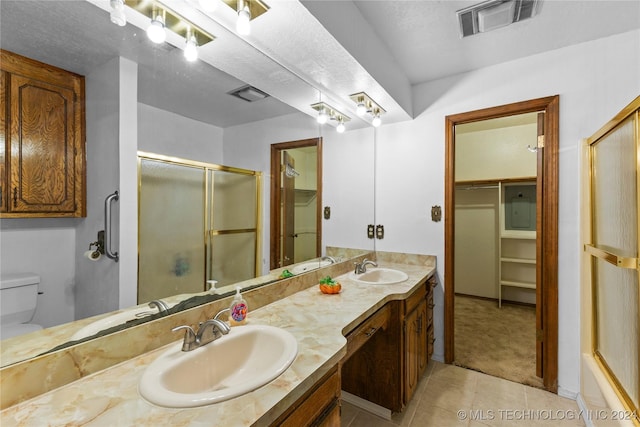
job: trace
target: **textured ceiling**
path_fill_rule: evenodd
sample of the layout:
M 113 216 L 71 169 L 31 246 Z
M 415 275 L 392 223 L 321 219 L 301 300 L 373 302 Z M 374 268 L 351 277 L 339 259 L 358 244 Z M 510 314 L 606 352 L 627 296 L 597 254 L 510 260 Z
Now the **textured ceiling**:
M 0 4 L 0 47 L 83 74 L 117 56 L 128 58 L 139 64 L 139 99 L 144 103 L 222 127 L 232 126 L 300 111 L 313 116 L 317 113 L 309 106 L 321 99 L 351 117 L 348 128 L 368 126 L 369 120 L 356 117 L 354 104 L 348 96 L 363 90 L 388 111 L 382 119 L 387 123 L 412 119 L 412 85 L 618 33 L 640 28 L 640 0 L 544 0 L 539 16 L 487 33 L 460 39 L 455 11 L 475 3 L 467 1 L 375 0 L 368 1 L 332 0 L 267 0 L 270 11 L 252 21 L 252 34 L 244 39 L 234 35 L 234 11 L 220 2 L 217 11 L 207 13 L 197 10 L 195 0 L 163 0 L 175 10 L 216 36 L 216 40 L 201 48 L 201 60 L 194 64 L 184 63 L 181 53 L 181 38 L 158 47 L 148 42 L 142 30 L 148 23 L 128 13 L 129 23 L 124 29 L 111 24 L 108 18 L 109 2 L 105 0 L 44 1 L 2 0 Z M 251 104 L 225 94 L 247 82 L 273 96 Z
M 390 51 L 412 84 L 420 83 L 468 71 L 591 40 L 640 28 L 640 1 L 630 0 L 617 1 L 575 0 L 543 0 L 539 16 L 486 33 L 482 33 L 460 39 L 456 11 L 481 2 L 477 1 L 354 1 L 355 5 Z

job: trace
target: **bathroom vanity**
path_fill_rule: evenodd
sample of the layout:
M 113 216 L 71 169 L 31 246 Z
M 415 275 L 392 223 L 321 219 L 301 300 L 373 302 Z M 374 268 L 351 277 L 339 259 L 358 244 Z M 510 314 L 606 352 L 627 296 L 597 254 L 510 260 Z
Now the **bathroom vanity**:
M 302 290 L 276 300 L 249 313 L 249 324 L 265 324 L 285 329 L 297 339 L 298 353 L 292 365 L 276 379 L 262 387 L 235 398 L 210 405 L 190 408 L 166 408 L 149 403 L 139 394 L 138 386 L 146 368 L 174 343 L 161 347 L 48 392 L 5 408 L 0 414 L 0 423 L 4 426 L 26 424 L 46 419 L 50 425 L 81 425 L 91 422 L 103 425 L 186 425 L 209 424 L 233 426 L 294 426 L 311 425 L 340 426 L 340 390 L 347 386 L 353 394 L 360 393 L 358 378 L 366 375 L 371 366 L 358 373 L 348 368 L 359 359 L 373 358 L 368 362 L 388 363 L 394 370 L 379 369 L 377 373 L 384 376 L 370 376 L 369 380 L 387 382 L 387 387 L 368 387 L 372 389 L 389 389 L 391 400 L 383 401 L 365 394 L 360 395 L 394 411 L 402 409 L 411 397 L 420 374 L 425 368 L 433 347 L 427 337 L 432 333 L 432 289 L 434 284 L 435 258 L 428 256 L 389 254 L 377 253 L 378 265 L 404 271 L 409 277 L 404 282 L 387 285 L 366 285 L 351 279 L 344 265 L 342 274 L 333 276 L 342 284 L 342 292 L 334 295 L 321 294 L 317 285 L 318 278 L 327 274 L 324 269 L 298 276 L 297 280 L 306 282 Z M 396 382 L 391 384 L 385 375 L 392 376 Z M 206 307 L 193 310 L 207 311 Z

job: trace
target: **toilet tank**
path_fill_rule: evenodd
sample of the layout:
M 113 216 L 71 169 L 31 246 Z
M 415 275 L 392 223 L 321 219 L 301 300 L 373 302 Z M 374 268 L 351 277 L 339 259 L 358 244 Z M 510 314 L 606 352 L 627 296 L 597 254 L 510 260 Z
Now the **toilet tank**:
M 38 286 L 40 282 L 40 278 L 37 274 L 29 273 L 21 273 L 19 274 L 4 274 L 0 276 L 0 324 L 5 325 L 29 322 L 32 318 L 37 304 Z

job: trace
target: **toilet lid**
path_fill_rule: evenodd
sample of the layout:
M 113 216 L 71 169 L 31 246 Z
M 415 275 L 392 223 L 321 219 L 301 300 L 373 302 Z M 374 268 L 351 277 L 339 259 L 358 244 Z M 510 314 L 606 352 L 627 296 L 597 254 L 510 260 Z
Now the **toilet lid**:
M 5 339 L 25 334 L 36 331 L 42 330 L 42 326 L 35 324 L 12 324 L 8 325 L 2 325 L 0 332 L 0 339 Z

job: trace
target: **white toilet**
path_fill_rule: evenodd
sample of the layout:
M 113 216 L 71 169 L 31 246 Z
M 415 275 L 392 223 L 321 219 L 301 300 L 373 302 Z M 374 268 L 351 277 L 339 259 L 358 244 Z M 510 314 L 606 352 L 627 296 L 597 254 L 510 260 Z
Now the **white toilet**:
M 0 276 L 0 339 L 4 339 L 43 329 L 40 325 L 28 323 L 32 319 L 36 309 L 37 304 L 38 286 L 40 282 L 40 277 L 32 273 L 23 273 L 19 274 L 9 274 Z

